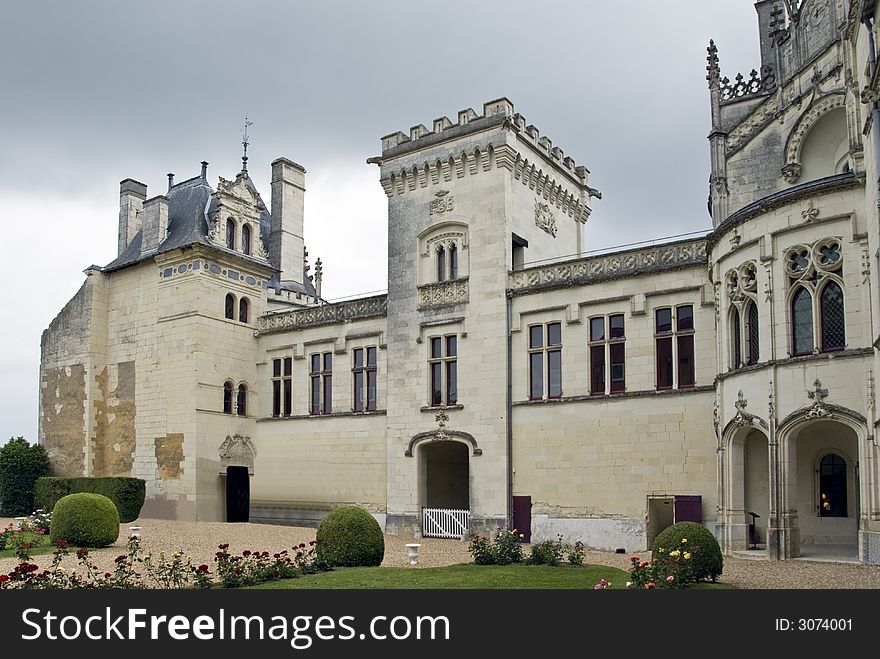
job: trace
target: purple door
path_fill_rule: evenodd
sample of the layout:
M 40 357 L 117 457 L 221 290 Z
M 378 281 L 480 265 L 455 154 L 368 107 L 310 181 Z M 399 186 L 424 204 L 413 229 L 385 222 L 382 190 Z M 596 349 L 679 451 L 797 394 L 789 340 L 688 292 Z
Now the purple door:
M 702 504 L 700 495 L 678 495 L 674 497 L 674 519 L 675 523 L 686 521 L 694 522 L 702 524 Z
M 530 543 L 531 539 L 531 509 L 532 505 L 530 496 L 513 496 L 513 527 L 524 536 L 523 542 Z

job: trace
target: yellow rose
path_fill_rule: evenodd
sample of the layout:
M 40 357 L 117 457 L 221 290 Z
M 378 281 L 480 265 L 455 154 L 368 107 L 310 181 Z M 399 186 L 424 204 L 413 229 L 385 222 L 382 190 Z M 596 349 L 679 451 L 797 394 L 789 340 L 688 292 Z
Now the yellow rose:
M 682 538 L 681 542 L 683 543 L 687 543 L 687 539 L 686 538 Z
M 673 557 L 677 557 L 682 553 L 678 550 L 673 550 L 675 551 L 670 552 L 670 556 Z
M 684 557 L 686 560 L 690 560 L 691 556 L 691 554 L 690 552 L 686 552 L 684 553 Z

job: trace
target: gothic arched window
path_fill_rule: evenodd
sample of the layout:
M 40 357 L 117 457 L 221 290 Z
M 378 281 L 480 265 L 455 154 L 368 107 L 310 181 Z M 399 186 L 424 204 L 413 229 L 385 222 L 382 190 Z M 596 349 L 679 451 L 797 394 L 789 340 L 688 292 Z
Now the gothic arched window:
M 249 302 L 247 298 L 241 297 L 239 304 L 239 321 L 243 323 L 247 323 L 249 315 Z
M 742 354 L 741 327 L 739 311 L 735 306 L 731 313 L 731 328 L 732 350 L 732 368 L 737 369 L 742 365 Z
M 453 280 L 458 278 L 458 252 L 456 244 L 452 244 L 449 249 L 449 279 Z
M 845 348 L 845 320 L 843 291 L 835 281 L 829 281 L 821 292 L 821 316 L 822 350 L 826 351 L 839 350 Z
M 236 407 L 238 416 L 247 416 L 247 388 L 245 384 L 240 384 L 237 393 L 237 402 Z
M 446 281 L 446 251 L 442 245 L 437 248 L 437 281 L 440 282 Z
M 748 361 L 746 362 L 750 365 L 755 364 L 759 361 L 759 337 L 758 314 L 757 306 L 754 302 L 748 305 L 747 320 Z
M 225 318 L 234 320 L 235 316 L 235 304 L 236 302 L 234 294 L 228 293 L 225 299 Z
M 233 385 L 229 380 L 223 384 L 223 413 L 228 414 L 233 414 Z
M 249 226 L 245 224 L 242 228 L 241 235 L 241 251 L 245 254 L 251 254 L 251 231 Z
M 230 218 L 231 219 L 227 219 L 226 226 L 226 246 L 231 250 L 235 250 L 236 236 L 236 226 L 234 221 Z
M 813 352 L 813 327 L 812 298 L 808 290 L 802 286 L 798 286 L 797 292 L 792 296 L 791 303 L 792 345 L 792 355 L 798 355 L 809 354 Z
M 847 517 L 847 487 L 846 462 L 842 457 L 834 453 L 830 453 L 821 459 L 819 469 L 819 514 L 823 517 Z

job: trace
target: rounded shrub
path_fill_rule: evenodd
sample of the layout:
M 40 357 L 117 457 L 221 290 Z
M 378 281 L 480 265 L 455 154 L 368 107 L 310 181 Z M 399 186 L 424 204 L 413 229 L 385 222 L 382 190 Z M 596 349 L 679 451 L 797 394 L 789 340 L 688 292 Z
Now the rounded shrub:
M 660 553 L 666 553 L 677 550 L 690 552 L 692 556 L 690 568 L 694 580 L 702 580 L 709 579 L 714 581 L 721 575 L 723 567 L 723 559 L 719 544 L 713 535 L 706 527 L 694 522 L 681 522 L 668 527 L 655 537 L 652 553 L 655 557 Z
M 320 523 L 316 536 L 316 550 L 317 558 L 333 566 L 347 567 L 364 566 L 380 566 L 384 556 L 384 537 L 378 522 L 364 509 L 354 506 L 346 506 L 333 509 Z
M 118 510 L 112 500 L 102 495 L 90 493 L 75 493 L 63 497 L 56 502 L 52 515 L 50 538 L 53 544 L 61 540 L 77 546 L 94 548 L 105 547 L 116 541 L 119 535 L 120 522 Z

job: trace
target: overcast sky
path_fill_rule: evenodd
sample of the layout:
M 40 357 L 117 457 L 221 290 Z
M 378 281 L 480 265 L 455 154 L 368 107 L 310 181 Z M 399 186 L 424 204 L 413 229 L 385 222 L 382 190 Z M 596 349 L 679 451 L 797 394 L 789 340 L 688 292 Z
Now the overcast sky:
M 379 136 L 471 108 L 481 112 L 482 102 L 506 95 L 529 122 L 592 172 L 590 184 L 602 191 L 586 229 L 588 249 L 708 228 L 707 200 L 709 109 L 704 52 L 710 36 L 716 40 L 724 75 L 759 67 L 756 14 L 750 0 L 592 0 L 527 2 L 295 1 L 5 0 L 0 18 L 0 220 L 3 230 L 0 252 L 7 281 L 0 344 L 0 440 L 13 435 L 36 439 L 40 333 L 81 285 L 85 266 L 110 262 L 116 255 L 119 180 L 130 177 L 148 184 L 150 197 L 167 189 L 167 171 L 181 180 L 198 174 L 201 160 L 210 161 L 209 180 L 233 177 L 240 167 L 240 130 L 245 112 L 252 119 L 249 171 L 268 203 L 270 161 L 287 155 L 307 168 L 305 236 L 311 262 L 323 258 L 325 298 L 386 289 L 386 199 L 378 183 L 378 169 L 364 161 L 380 152 Z

